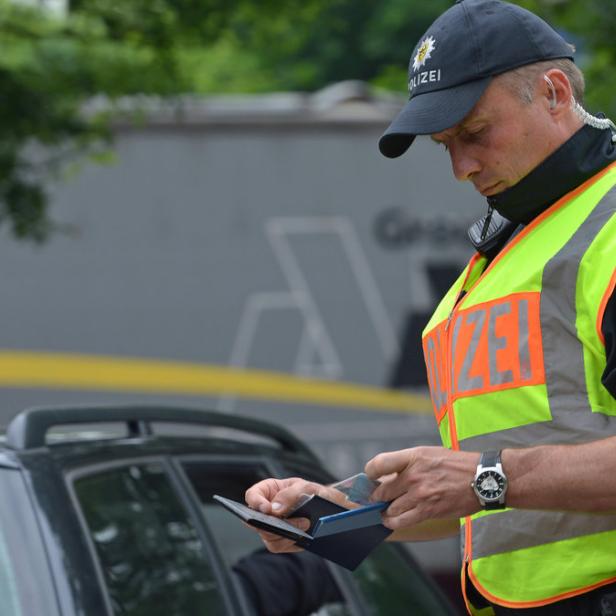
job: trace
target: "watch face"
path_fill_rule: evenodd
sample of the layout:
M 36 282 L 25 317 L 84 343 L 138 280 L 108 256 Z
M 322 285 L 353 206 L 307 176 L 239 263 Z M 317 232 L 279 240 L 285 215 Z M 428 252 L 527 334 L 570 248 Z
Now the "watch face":
M 493 470 L 487 470 L 480 473 L 475 482 L 475 488 L 480 497 L 486 501 L 496 501 L 501 497 L 505 490 L 506 480 L 504 476 Z

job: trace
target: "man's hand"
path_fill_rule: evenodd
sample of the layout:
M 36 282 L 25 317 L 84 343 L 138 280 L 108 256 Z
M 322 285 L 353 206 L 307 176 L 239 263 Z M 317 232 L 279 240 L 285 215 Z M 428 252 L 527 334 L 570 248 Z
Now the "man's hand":
M 302 547 L 297 546 L 293 540 L 256 528 L 246 523 L 245 526 L 258 533 L 268 551 L 274 553 L 287 553 L 304 551 Z M 306 518 L 290 518 L 285 521 L 295 526 L 301 530 L 307 531 L 310 525 L 310 521 Z
M 301 496 L 305 494 L 317 494 L 326 498 L 331 497 L 336 493 L 340 496 L 345 497 L 340 492 L 314 482 L 310 482 L 300 478 L 294 477 L 293 478 L 279 479 L 270 478 L 257 483 L 247 490 L 245 496 L 246 503 L 252 508 L 267 514 L 284 517 L 295 508 Z M 296 552 L 302 550 L 293 541 L 258 529 L 253 529 L 259 533 L 267 549 L 271 552 Z M 309 520 L 305 518 L 288 518 L 286 521 L 305 531 L 309 528 L 310 524 Z
M 372 494 L 371 501 L 393 501 L 383 515 L 383 524 L 393 530 L 414 526 L 427 520 L 457 518 L 472 514 L 480 509 L 478 500 L 471 486 L 479 459 L 479 453 L 453 451 L 440 447 L 419 447 L 403 450 L 378 454 L 366 464 L 365 472 L 372 479 L 381 479 L 382 483 Z
M 328 489 L 325 486 L 296 477 L 281 479 L 270 478 L 259 482 L 248 489 L 245 494 L 245 499 L 248 506 L 267 514 L 283 517 L 290 511 L 294 509 L 299 499 L 302 494 L 321 494 Z

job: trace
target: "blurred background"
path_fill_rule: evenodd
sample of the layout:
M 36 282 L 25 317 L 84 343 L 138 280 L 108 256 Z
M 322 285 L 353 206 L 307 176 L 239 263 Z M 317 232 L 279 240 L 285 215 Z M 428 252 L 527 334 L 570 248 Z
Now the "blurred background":
M 419 336 L 432 308 L 471 254 L 465 230 L 486 208 L 480 197 L 452 179 L 446 152 L 423 138 L 402 159 L 386 160 L 377 151 L 376 140 L 405 101 L 407 64 L 412 48 L 429 25 L 452 1 L 396 0 L 0 0 L 0 281 L 0 422 L 4 423 L 23 408 L 34 405 L 152 401 L 179 403 L 262 417 L 284 425 L 309 442 L 334 473 L 341 477 L 357 473 L 375 452 L 439 442 L 425 385 Z M 616 11 L 612 0 L 530 0 L 518 3 L 545 17 L 577 46 L 576 60 L 588 76 L 586 107 L 616 117 Z M 458 573 L 457 540 L 410 548 L 436 576 Z

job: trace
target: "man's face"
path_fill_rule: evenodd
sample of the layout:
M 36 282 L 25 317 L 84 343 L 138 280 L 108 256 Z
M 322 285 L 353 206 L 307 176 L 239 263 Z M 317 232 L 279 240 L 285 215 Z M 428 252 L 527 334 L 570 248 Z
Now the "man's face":
M 470 113 L 462 122 L 447 130 L 431 135 L 432 139 L 444 145 L 449 152 L 455 177 L 461 181 L 470 179 L 477 191 L 486 197 L 497 194 L 514 185 L 546 158 L 562 141 L 543 97 L 535 96 L 532 103 L 524 102 L 507 89 L 497 78 L 490 85 Z

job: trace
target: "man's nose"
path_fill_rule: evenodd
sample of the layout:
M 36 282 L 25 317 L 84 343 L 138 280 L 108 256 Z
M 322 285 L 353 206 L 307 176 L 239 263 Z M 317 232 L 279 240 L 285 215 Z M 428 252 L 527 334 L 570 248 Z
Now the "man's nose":
M 462 181 L 470 180 L 473 176 L 481 170 L 481 166 L 478 160 L 472 154 L 470 149 L 461 144 L 450 143 L 449 147 L 449 151 L 453 172 L 457 180 Z

